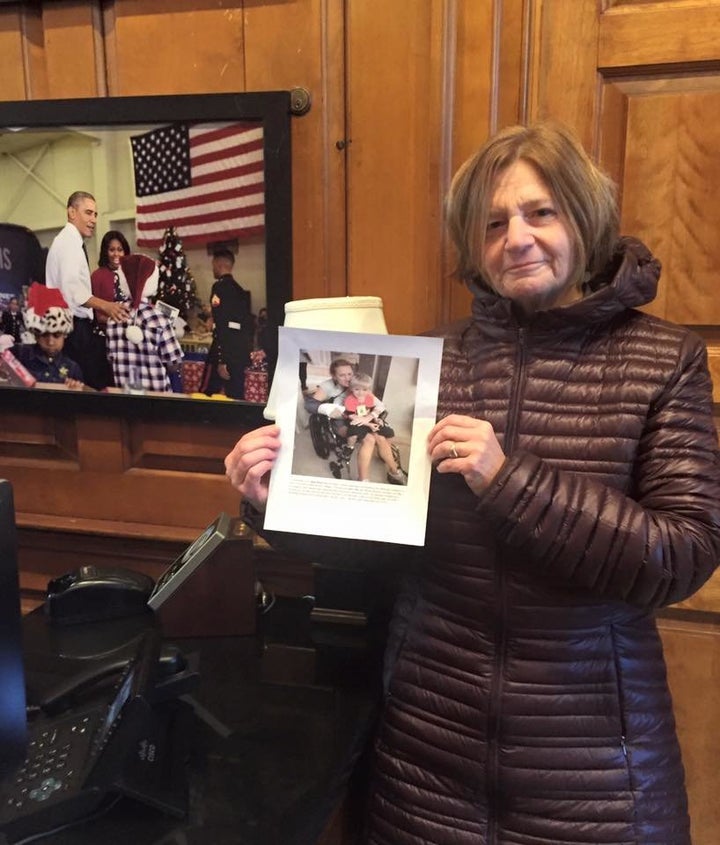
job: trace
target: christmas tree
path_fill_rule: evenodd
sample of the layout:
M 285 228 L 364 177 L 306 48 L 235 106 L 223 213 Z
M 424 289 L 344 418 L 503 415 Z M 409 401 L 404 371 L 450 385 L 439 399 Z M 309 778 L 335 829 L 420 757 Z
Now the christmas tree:
M 197 296 L 196 285 L 193 275 L 189 270 L 181 239 L 176 233 L 174 227 L 166 229 L 163 238 L 163 242 L 159 250 L 159 270 L 158 299 L 170 305 L 179 309 L 181 317 L 186 320 L 189 312 L 199 301 Z

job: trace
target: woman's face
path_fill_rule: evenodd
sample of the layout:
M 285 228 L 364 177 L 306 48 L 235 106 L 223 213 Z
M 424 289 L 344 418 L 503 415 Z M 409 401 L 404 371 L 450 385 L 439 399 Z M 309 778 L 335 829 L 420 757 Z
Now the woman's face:
M 350 365 L 340 365 L 335 370 L 333 377 L 336 384 L 341 387 L 347 389 L 354 374 L 353 369 Z
M 107 253 L 107 262 L 109 267 L 116 269 L 119 267 L 121 258 L 126 254 L 120 241 L 116 239 L 112 239 L 108 244 Z
M 494 290 L 500 295 L 514 301 L 527 313 L 569 303 L 581 296 L 580 288 L 575 283 L 574 250 L 569 230 L 559 212 L 549 189 L 533 165 L 523 160 L 518 160 L 500 173 L 495 183 L 484 244 L 483 265 L 486 275 Z

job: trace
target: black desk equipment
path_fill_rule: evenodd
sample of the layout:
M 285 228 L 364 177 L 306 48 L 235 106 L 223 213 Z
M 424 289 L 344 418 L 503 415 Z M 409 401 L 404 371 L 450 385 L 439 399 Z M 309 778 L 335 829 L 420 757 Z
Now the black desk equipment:
M 172 845 L 314 845 L 339 803 L 368 742 L 378 707 L 381 641 L 362 613 L 350 607 L 360 591 L 349 573 L 340 573 L 343 594 L 331 598 L 338 611 L 323 609 L 321 592 L 328 593 L 327 572 L 318 573 L 318 596 L 274 601 L 258 626 L 232 620 L 234 629 L 254 631 L 245 635 L 223 636 L 223 620 L 214 621 L 214 636 L 173 637 L 168 643 L 159 615 L 146 606 L 128 616 L 66 624 L 47 608 L 39 608 L 22 619 L 23 651 L 15 635 L 14 659 L 4 661 L 19 674 L 22 700 L 23 663 L 32 743 L 23 764 L 25 711 L 23 700 L 14 754 L 0 783 L 0 844 L 39 841 L 52 845 Z M 230 573 L 233 543 L 219 545 L 218 572 Z M 192 561 L 200 546 L 209 551 L 207 530 L 178 560 Z M 0 545 L 15 571 L 14 598 L 18 599 L 13 531 L 11 546 Z M 172 618 L 174 627 L 181 615 L 178 610 Z
M 18 577 L 16 528 L 12 485 L 6 480 L 0 480 L 0 777 L 14 770 L 24 757 L 27 737 L 26 726 L 24 677 L 22 651 L 20 597 Z

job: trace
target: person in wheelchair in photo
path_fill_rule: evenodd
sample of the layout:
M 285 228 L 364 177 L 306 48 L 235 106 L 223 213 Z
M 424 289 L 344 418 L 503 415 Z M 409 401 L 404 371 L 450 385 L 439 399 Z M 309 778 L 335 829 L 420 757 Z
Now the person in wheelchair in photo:
M 306 411 L 310 414 L 319 413 L 333 420 L 333 429 L 345 438 L 347 425 L 342 419 L 342 410 L 337 407 L 347 393 L 354 370 L 353 364 L 345 358 L 337 358 L 330 363 L 330 377 L 321 382 L 314 388 L 309 389 L 302 382 L 302 370 L 301 374 L 301 386 L 303 390 L 303 403 Z
M 331 472 L 337 478 L 341 478 L 344 470 L 348 472 L 353 449 L 347 445 L 347 422 L 343 416 L 344 409 L 343 402 L 347 395 L 351 379 L 354 373 L 353 362 L 341 357 L 333 360 L 330 365 L 330 377 L 309 389 L 305 380 L 307 364 L 301 364 L 300 375 L 304 409 L 309 415 L 308 425 L 314 449 L 317 455 L 322 458 L 327 458 L 334 452 L 334 459 L 330 461 Z M 373 433 L 362 442 L 357 457 L 359 474 L 366 477 L 375 449 L 375 437 Z
M 347 394 L 343 400 L 344 411 L 343 417 L 347 423 L 346 443 L 348 448 L 352 450 L 358 442 L 362 442 L 369 434 L 373 434 L 378 455 L 387 467 L 387 481 L 392 484 L 401 485 L 406 484 L 406 476 L 400 465 L 399 454 L 391 442 L 396 433 L 386 421 L 387 410 L 384 405 L 371 391 L 372 379 L 368 374 L 359 372 L 351 377 Z M 367 476 L 369 467 L 361 467 L 359 461 L 358 468 L 361 482 L 369 480 Z

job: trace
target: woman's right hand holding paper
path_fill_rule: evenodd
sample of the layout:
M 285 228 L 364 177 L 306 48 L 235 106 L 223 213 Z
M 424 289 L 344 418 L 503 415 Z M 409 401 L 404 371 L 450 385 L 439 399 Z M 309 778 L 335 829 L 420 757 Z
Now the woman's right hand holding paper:
M 259 510 L 264 510 L 267 500 L 269 480 L 269 474 L 276 460 L 280 446 L 280 427 L 274 424 L 256 429 L 244 435 L 225 459 L 226 474 L 229 478 L 234 488 L 240 492 L 243 498 Z

